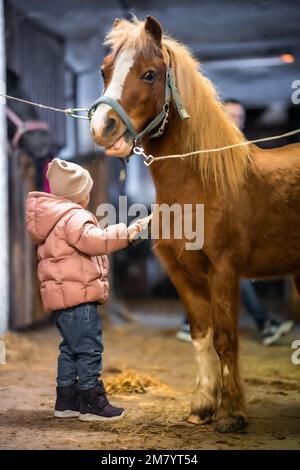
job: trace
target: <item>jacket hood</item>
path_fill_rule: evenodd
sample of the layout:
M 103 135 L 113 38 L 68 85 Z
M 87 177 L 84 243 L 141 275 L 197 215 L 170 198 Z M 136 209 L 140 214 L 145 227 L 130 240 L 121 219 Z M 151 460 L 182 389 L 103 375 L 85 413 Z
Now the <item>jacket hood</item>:
M 74 209 L 83 209 L 81 206 L 67 199 L 47 193 L 41 192 L 30 192 L 27 197 L 26 214 L 26 220 L 27 228 L 33 240 L 36 244 L 40 244 L 44 242 L 47 237 L 56 224 L 65 214 Z

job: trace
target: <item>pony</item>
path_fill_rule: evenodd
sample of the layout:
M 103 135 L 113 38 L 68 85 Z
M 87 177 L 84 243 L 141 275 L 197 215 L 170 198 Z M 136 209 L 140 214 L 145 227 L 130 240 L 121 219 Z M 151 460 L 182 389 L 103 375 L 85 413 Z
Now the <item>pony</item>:
M 198 63 L 186 47 L 163 33 L 161 25 L 155 18 L 148 16 L 144 22 L 135 18 L 131 21 L 117 19 L 104 42 L 112 50 L 104 59 L 101 70 L 104 81 L 104 93 L 90 109 L 90 125 L 93 141 L 104 147 L 108 156 L 128 158 L 132 153 L 133 147 L 140 141 L 146 153 L 154 157 L 150 169 L 156 189 L 157 204 L 205 204 L 204 246 L 198 250 L 185 250 L 185 239 L 161 238 L 156 242 L 156 252 L 162 261 L 186 308 L 189 318 L 197 365 L 197 379 L 188 422 L 202 425 L 212 423 L 218 432 L 238 432 L 247 425 L 244 393 L 239 371 L 237 322 L 239 305 L 239 278 L 264 278 L 293 275 L 299 291 L 300 285 L 300 144 L 292 144 L 271 150 L 263 150 L 254 145 L 243 145 L 245 139 L 242 133 L 227 117 L 213 85 L 202 73 Z M 160 156 L 219 148 L 239 144 L 221 151 L 204 152 L 184 158 L 154 160 Z M 169 97 L 166 107 L 166 93 Z

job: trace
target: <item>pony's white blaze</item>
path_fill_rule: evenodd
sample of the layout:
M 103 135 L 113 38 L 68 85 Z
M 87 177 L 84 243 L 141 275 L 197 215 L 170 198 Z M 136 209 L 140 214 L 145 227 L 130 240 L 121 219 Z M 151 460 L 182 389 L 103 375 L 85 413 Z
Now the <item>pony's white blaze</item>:
M 122 95 L 123 87 L 127 76 L 134 63 L 134 59 L 135 53 L 134 49 L 129 49 L 121 52 L 116 60 L 112 77 L 110 84 L 105 92 L 105 96 L 107 96 L 115 100 L 120 100 Z M 97 108 L 92 117 L 91 122 L 91 127 L 95 128 L 100 133 L 102 132 L 105 125 L 107 114 L 111 107 L 105 103 L 101 103 Z
M 192 403 L 192 409 L 191 422 L 198 421 L 197 412 L 206 409 L 210 409 L 215 410 L 218 405 L 221 381 L 221 369 L 219 357 L 216 352 L 213 341 L 213 334 L 212 329 L 209 328 L 205 336 L 193 340 L 195 355 L 198 368 L 197 380 L 196 381 L 197 386 Z

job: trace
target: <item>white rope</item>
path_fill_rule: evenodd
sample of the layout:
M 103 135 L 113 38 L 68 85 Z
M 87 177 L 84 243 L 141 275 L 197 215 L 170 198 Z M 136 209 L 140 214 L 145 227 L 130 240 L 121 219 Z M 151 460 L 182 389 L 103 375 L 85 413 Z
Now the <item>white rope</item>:
M 236 144 L 228 145 L 223 147 L 215 148 L 204 150 L 199 150 L 187 153 L 181 154 L 177 154 L 154 157 L 150 158 L 147 166 L 150 166 L 154 161 L 164 160 L 172 158 L 183 158 L 194 155 L 199 154 L 216 152 L 238 147 L 245 145 L 245 146 L 256 143 L 269 141 L 276 140 L 286 137 L 292 136 L 300 133 L 300 128 L 295 130 L 284 133 L 279 135 L 257 139 L 254 140 L 241 142 Z
M 86 112 L 89 110 L 85 108 L 74 108 L 61 109 L 37 103 L 27 100 L 11 96 L 0 92 L 0 96 L 4 97 L 4 98 L 13 100 L 27 104 L 41 108 L 63 113 L 70 116 L 84 119 L 88 119 L 82 116 L 77 116 L 73 113 L 76 112 Z

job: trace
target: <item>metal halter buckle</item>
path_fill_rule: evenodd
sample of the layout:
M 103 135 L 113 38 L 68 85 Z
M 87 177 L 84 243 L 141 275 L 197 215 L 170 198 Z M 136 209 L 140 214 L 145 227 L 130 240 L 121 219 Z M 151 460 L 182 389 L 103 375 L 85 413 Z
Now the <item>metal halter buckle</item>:
M 154 159 L 155 158 L 151 155 L 147 155 L 142 147 L 138 147 L 136 145 L 133 149 L 133 153 L 138 156 L 142 156 L 140 157 L 144 158 L 144 164 L 149 167 Z

